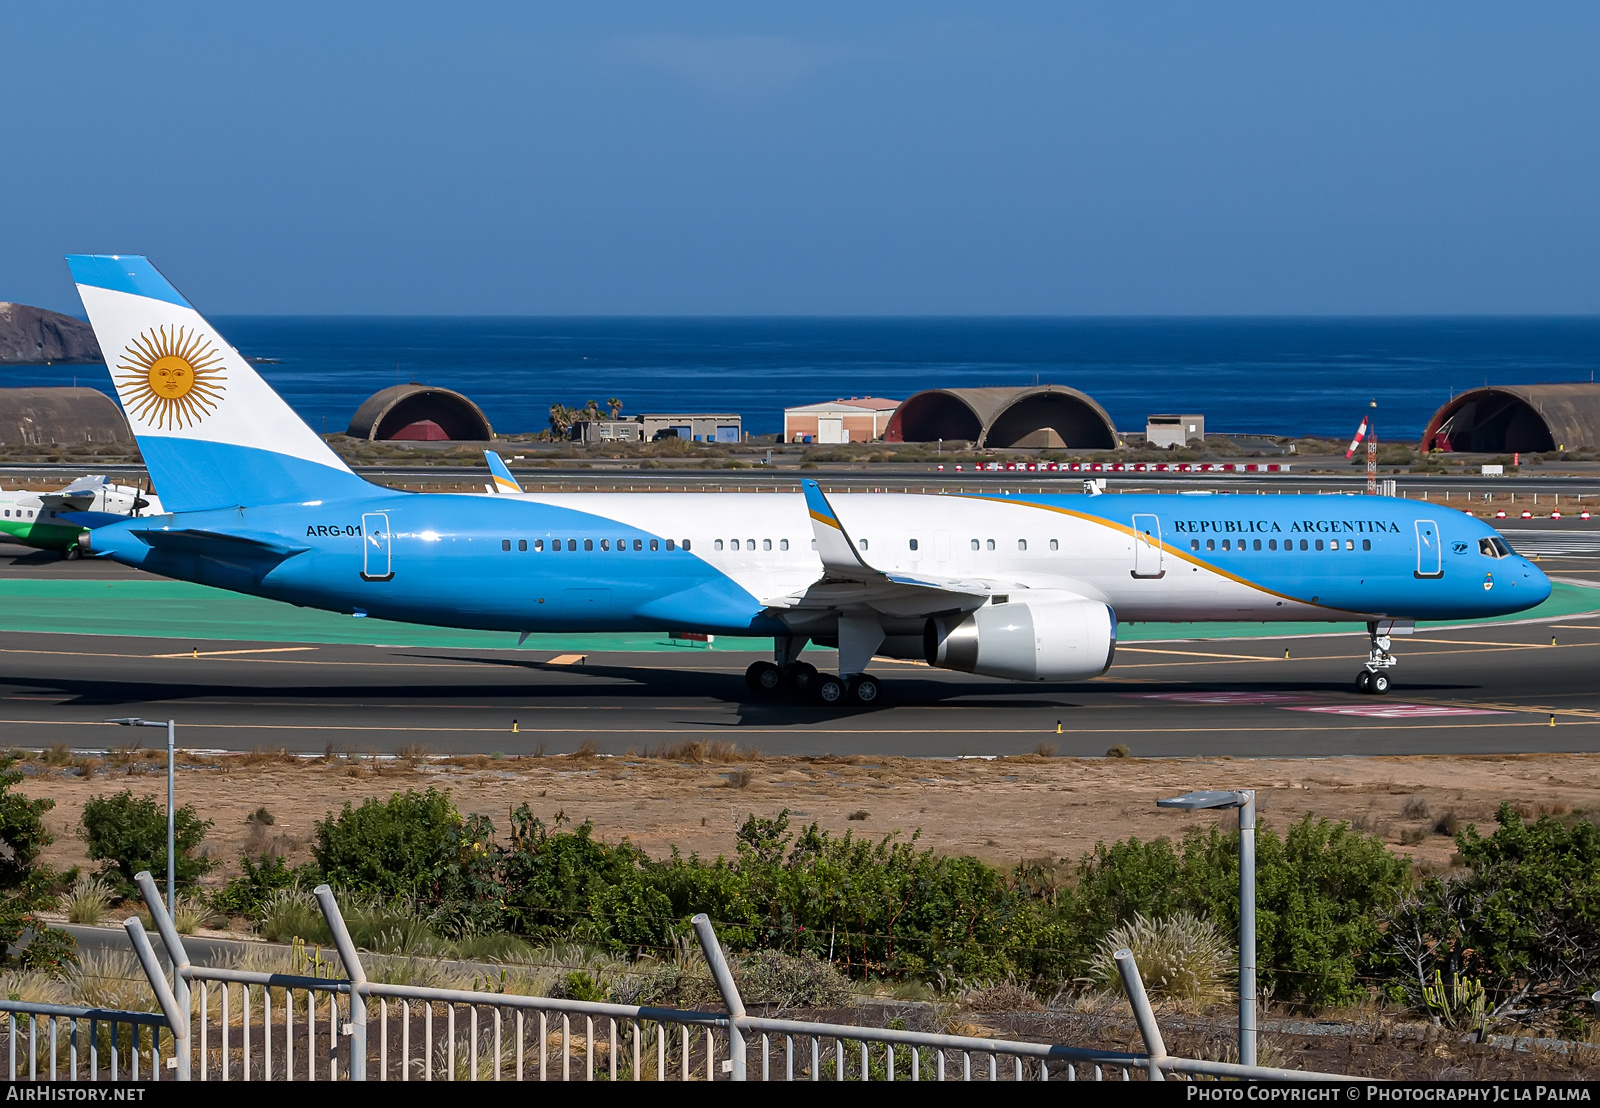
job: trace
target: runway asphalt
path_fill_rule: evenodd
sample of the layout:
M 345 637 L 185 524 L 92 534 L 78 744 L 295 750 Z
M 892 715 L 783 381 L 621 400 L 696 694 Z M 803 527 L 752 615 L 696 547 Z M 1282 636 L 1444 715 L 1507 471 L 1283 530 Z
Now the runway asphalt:
M 1017 684 L 887 661 L 876 665 L 889 703 L 867 711 L 754 699 L 742 683 L 743 669 L 758 654 L 723 650 L 525 650 L 253 640 L 196 642 L 187 638 L 10 631 L 0 634 L 0 746 L 99 749 L 161 735 L 101 723 L 117 715 L 179 720 L 181 745 L 203 749 L 390 752 L 417 746 L 436 753 L 559 754 L 587 742 L 611 753 L 700 739 L 730 742 L 775 754 L 851 754 L 955 757 L 1024 753 L 1046 743 L 1063 755 L 1099 756 L 1120 743 L 1135 756 L 1325 756 L 1560 752 L 1600 750 L 1600 609 L 1533 622 L 1428 630 L 1398 642 L 1394 687 L 1386 698 L 1357 695 L 1352 682 L 1366 651 L 1365 635 L 1186 639 L 1197 627 L 1169 625 L 1169 640 L 1124 643 L 1108 676 L 1081 684 Z M 101 564 L 46 561 L 13 549 L 0 553 L 0 582 L 26 577 L 112 579 L 126 573 Z M 1600 583 L 1600 545 L 1593 531 L 1572 531 L 1541 565 L 1556 578 Z

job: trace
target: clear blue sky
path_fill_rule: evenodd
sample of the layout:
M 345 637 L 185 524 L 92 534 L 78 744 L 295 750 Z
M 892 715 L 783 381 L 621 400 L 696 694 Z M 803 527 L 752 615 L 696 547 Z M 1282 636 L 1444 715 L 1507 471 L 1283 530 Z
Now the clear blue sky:
M 74 251 L 147 253 L 205 310 L 220 313 L 763 314 L 1191 314 L 1592 313 L 1600 311 L 1600 6 L 1592 3 L 1009 3 L 342 3 L 309 4 L 32 3 L 7 5 L 0 97 L 6 123 L 0 196 L 0 297 L 79 312 L 60 255 Z

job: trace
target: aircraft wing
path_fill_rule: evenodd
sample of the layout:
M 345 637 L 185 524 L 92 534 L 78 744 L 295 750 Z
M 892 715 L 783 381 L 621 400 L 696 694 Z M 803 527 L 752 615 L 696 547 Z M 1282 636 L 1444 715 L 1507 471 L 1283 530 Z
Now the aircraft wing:
M 105 475 L 86 475 L 75 480 L 56 492 L 40 494 L 40 501 L 46 509 L 57 511 L 63 510 L 81 512 L 90 509 L 94 504 L 98 493 L 108 483 Z

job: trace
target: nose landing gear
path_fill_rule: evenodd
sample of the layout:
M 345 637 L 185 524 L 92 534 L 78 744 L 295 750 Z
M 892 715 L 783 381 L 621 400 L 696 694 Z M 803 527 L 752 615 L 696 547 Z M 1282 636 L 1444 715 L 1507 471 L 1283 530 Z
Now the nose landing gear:
M 1380 634 L 1378 622 L 1368 622 L 1370 646 L 1368 661 L 1356 678 L 1356 689 L 1360 694 L 1383 695 L 1390 689 L 1390 677 L 1383 671 L 1396 665 L 1398 660 L 1389 652 L 1393 642 L 1388 634 Z

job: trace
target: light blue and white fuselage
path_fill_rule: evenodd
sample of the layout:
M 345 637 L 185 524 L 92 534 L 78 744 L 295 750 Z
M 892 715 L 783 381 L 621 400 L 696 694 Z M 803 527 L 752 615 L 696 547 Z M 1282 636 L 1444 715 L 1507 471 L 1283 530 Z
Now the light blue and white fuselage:
M 418 494 L 375 487 L 352 472 L 143 257 L 72 256 L 69 263 L 167 514 L 103 527 L 86 537 L 90 552 L 156 573 L 310 607 L 400 621 L 511 632 L 663 630 L 774 636 L 778 659 L 751 667 L 757 689 L 807 682 L 826 699 L 876 697 L 878 685 L 865 673 L 873 656 L 925 659 L 935 665 L 1016 679 L 1077 680 L 1102 674 L 1112 661 L 1118 621 L 1366 621 L 1374 640 L 1362 687 L 1387 689 L 1388 633 L 1419 619 L 1463 619 L 1524 611 L 1549 596 L 1550 581 L 1483 523 L 1441 505 L 1378 497 L 823 494 L 809 481 L 803 493 L 527 494 L 496 466 L 494 495 Z M 817 677 L 797 657 L 806 640 L 838 646 L 842 681 Z M 181 394 L 189 361 L 200 388 Z

